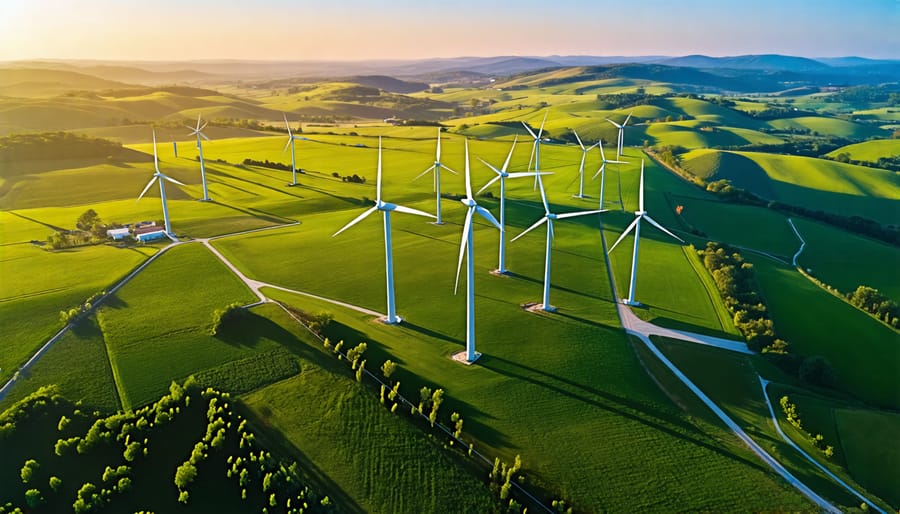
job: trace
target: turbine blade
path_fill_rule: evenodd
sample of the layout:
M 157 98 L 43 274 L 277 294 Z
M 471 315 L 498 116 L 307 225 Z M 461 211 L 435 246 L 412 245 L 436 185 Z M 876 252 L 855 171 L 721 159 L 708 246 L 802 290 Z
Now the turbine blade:
M 136 201 L 136 204 L 151 187 L 157 179 L 157 175 L 154 175 L 147 184 L 143 190 L 140 194 Z
M 502 172 L 490 164 L 480 157 L 478 159 L 486 166 L 496 173 L 498 176 L 502 176 Z
M 517 142 L 517 136 L 514 136 L 514 141 L 509 152 L 507 157 L 501 169 L 504 173 L 507 170 Z
M 454 288 L 454 294 L 456 294 L 458 287 L 460 273 L 463 259 L 465 252 L 468 239 L 468 235 L 471 228 L 474 209 L 469 208 L 466 216 L 463 229 L 459 255 L 458 264 Z M 473 262 L 468 264 L 473 265 Z
M 626 126 L 631 117 L 633 113 L 633 112 L 634 111 L 630 112 L 626 118 L 627 119 L 623 122 L 622 127 L 624 128 L 625 124 Z
M 294 140 L 293 139 L 292 137 L 289 137 L 289 139 L 286 144 L 282 152 L 282 154 L 284 154 L 288 148 L 288 147 L 292 145 Z
M 606 161 L 607 163 L 618 164 L 631 164 L 628 162 L 624 161 L 620 161 L 614 160 L 616 161 Z
M 500 175 L 494 177 L 480 189 L 476 192 L 476 196 L 480 194 L 489 187 L 503 177 L 499 176 Z
M 502 230 L 498 220 L 485 208 L 480 206 L 475 206 L 475 211 L 479 214 L 484 218 L 493 224 L 498 230 Z
M 156 140 L 155 129 L 156 128 L 152 129 L 153 137 L 154 162 L 154 167 L 156 172 L 158 173 L 159 171 L 158 162 L 157 145 Z
M 649 223 L 668 235 L 674 238 L 683 243 L 686 242 L 685 241 L 668 230 L 659 224 L 654 220 L 645 214 L 644 217 Z
M 187 185 L 179 181 L 164 174 L 160 173 L 160 177 L 168 181 L 182 186 L 186 186 Z
M 424 171 L 415 177 L 413 180 L 414 181 L 418 179 L 435 169 L 435 165 L 432 165 L 432 166 L 428 168 Z
M 378 206 L 373 206 L 347 224 L 342 228 L 331 236 L 334 237 L 361 221 L 368 216 L 378 210 Z
M 379 137 L 378 160 L 377 168 L 376 197 L 376 202 L 379 203 L 381 202 L 382 185 L 382 140 L 380 135 Z
M 550 213 L 547 199 L 544 187 L 543 182 L 540 177 L 540 174 L 536 174 L 536 179 L 537 179 L 540 190 L 542 202 L 545 209 L 545 213 L 548 214 Z
M 410 214 L 416 215 L 433 218 L 437 217 L 433 215 L 420 210 L 415 209 L 399 205 L 395 205 L 394 211 Z
M 580 138 L 577 133 L 577 131 L 573 130 L 573 132 L 579 145 L 583 151 L 587 151 L 586 150 Z
M 285 123 L 289 138 L 293 139 L 292 138 L 292 134 L 288 121 L 286 117 L 286 113 L 283 113 Z
M 523 125 L 526 129 L 533 139 L 537 139 L 537 137 L 535 134 L 527 124 L 523 121 L 522 123 Z
M 610 122 L 612 124 L 616 127 L 621 129 L 622 127 L 622 126 L 618 124 L 607 118 L 606 117 L 606 121 Z
M 604 161 L 603 162 L 597 172 L 593 175 L 592 180 L 597 178 L 597 176 L 602 174 L 605 170 L 605 167 L 607 163 L 608 162 Z
M 456 175 L 460 174 L 459 173 L 447 166 L 443 164 L 442 163 L 441 167 L 446 170 Z
M 511 242 L 515 241 L 542 224 L 548 221 L 549 217 L 548 219 L 545 215 L 544 217 L 542 217 L 536 222 L 524 231 L 512 239 Z
M 602 140 L 598 140 L 597 146 L 599 147 L 601 154 L 601 158 L 602 162 L 606 162 L 605 154 L 603 148 L 602 144 Z
M 468 141 L 466 138 L 465 143 L 465 178 L 466 196 L 469 200 L 473 198 L 471 186 L 470 167 L 469 162 Z
M 209 122 L 207 121 L 205 122 L 204 122 L 202 126 L 201 126 L 199 130 L 201 130 L 201 131 L 207 126 Z
M 620 236 L 613 245 L 608 251 L 610 254 L 614 249 L 627 235 L 627 234 L 631 232 L 640 220 L 640 216 L 635 218 L 635 219 Z
M 531 170 L 532 161 L 534 160 L 536 148 L 538 143 L 537 139 L 535 139 L 535 141 L 532 146 L 532 149 L 527 168 L 527 170 Z
M 605 209 L 598 209 L 600 210 L 595 210 L 574 212 L 558 214 L 557 217 L 559 219 L 564 219 L 582 216 L 594 214 L 597 214 L 608 211 Z
M 553 174 L 553 172 L 515 172 L 507 174 L 507 178 L 516 178 L 529 177 L 533 177 L 537 175 L 541 175 L 541 176 Z
M 549 111 L 547 111 L 542 121 L 538 134 L 537 139 L 540 140 L 544 127 Z
M 640 182 L 639 197 L 639 211 L 644 211 L 644 162 L 642 159 L 641 168 Z
M 209 139 L 206 135 L 201 132 L 198 132 L 198 135 L 207 141 L 209 141 Z
M 436 162 L 440 162 L 441 150 L 441 129 L 440 127 L 438 128 L 437 139 L 436 158 Z

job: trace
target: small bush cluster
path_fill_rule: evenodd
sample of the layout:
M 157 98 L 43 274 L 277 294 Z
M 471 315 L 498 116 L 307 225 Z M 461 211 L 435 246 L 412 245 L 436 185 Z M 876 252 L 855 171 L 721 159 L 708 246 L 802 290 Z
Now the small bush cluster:
M 788 396 L 783 396 L 780 400 L 780 404 L 785 415 L 789 423 L 806 436 L 813 445 L 816 448 L 824 454 L 829 460 L 834 454 L 834 447 L 825 444 L 824 437 L 820 434 L 814 435 L 804 430 L 802 422 L 797 411 L 796 404 L 792 403 Z
M 214 310 L 211 323 L 208 329 L 209 335 L 216 336 L 226 324 L 235 319 L 242 317 L 245 313 L 245 311 L 239 302 L 234 302 L 221 309 Z

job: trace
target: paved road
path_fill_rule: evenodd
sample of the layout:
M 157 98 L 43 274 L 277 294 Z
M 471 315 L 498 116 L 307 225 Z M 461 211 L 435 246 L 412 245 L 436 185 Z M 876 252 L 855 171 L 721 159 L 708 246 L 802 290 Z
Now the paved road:
M 628 306 L 619 303 L 618 307 L 620 318 L 625 329 L 648 336 L 658 336 L 681 340 L 707 346 L 711 346 L 750 355 L 754 354 L 744 342 L 725 339 L 706 335 L 660 327 L 637 317 Z
M 800 255 L 803 251 L 806 245 L 806 242 L 800 234 L 793 222 L 791 218 L 788 218 L 787 221 L 796 236 L 800 242 L 801 246 L 793 257 L 792 262 L 793 266 L 797 267 L 797 260 Z
M 878 507 L 871 501 L 830 471 L 791 440 L 781 429 L 768 395 L 766 391 L 769 381 L 759 377 L 764 397 L 775 428 L 780 437 L 824 473 L 847 490 L 849 492 L 864 502 L 868 504 L 870 508 L 881 514 L 888 514 Z

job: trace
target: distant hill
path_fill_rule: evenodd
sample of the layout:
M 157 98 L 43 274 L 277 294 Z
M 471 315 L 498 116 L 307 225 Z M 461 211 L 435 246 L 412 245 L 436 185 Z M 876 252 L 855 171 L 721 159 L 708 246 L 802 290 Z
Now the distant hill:
M 342 81 L 354 83 L 365 86 L 374 87 L 388 92 L 404 94 L 422 91 L 429 88 L 429 84 L 421 82 L 410 82 L 383 75 L 368 75 L 366 76 L 356 76 L 348 78 Z
M 704 69 L 717 68 L 766 70 L 803 72 L 828 70 L 830 66 L 822 62 L 807 58 L 772 54 L 764 54 L 762 55 L 746 55 L 726 57 L 713 57 L 702 55 L 692 55 L 660 60 L 655 63 L 670 66 L 688 67 Z
M 816 60 L 833 67 L 871 66 L 878 65 L 892 65 L 900 64 L 900 60 L 872 59 L 865 58 L 854 56 L 848 56 L 844 57 L 818 58 L 814 59 Z
M 24 68 L 16 68 L 0 68 L 0 95 L 5 96 L 28 97 L 51 96 L 59 95 L 69 91 L 78 90 L 96 91 L 108 89 L 119 89 L 136 87 L 129 84 L 105 79 L 82 73 L 62 70 Z

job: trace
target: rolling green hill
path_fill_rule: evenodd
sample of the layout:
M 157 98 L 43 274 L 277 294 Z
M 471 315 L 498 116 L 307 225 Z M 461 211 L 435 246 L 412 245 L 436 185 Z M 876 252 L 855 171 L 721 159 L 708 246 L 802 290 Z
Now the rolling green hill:
M 830 157 L 834 158 L 843 153 L 849 154 L 849 158 L 855 161 L 864 161 L 872 163 L 877 163 L 880 158 L 896 157 L 900 156 L 900 139 L 886 139 L 882 140 L 874 140 L 848 145 L 835 150 L 827 154 Z

